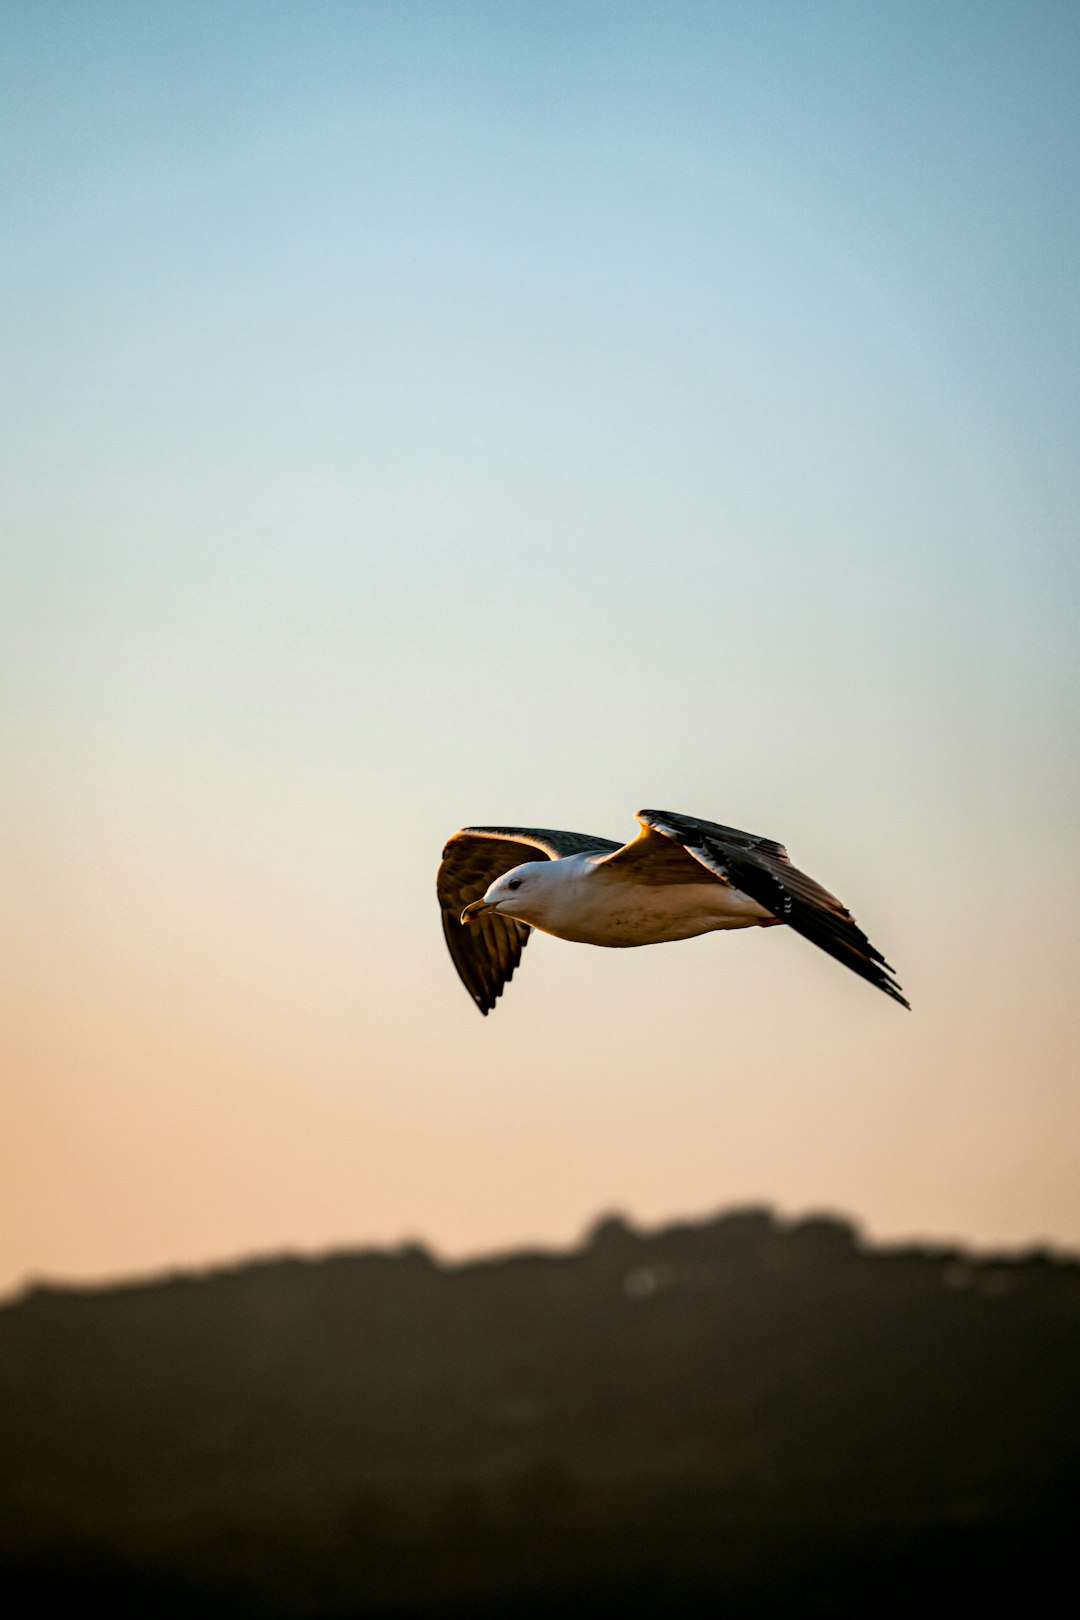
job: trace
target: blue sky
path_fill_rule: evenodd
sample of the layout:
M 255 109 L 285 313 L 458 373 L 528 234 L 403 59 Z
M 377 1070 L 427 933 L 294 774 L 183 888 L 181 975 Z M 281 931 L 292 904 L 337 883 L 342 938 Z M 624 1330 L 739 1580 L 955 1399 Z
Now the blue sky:
M 17 935 L 10 1121 L 17 1231 L 6 1269 L 89 1273 L 416 1231 L 452 1248 L 564 1236 L 610 1202 L 652 1218 L 741 1196 L 842 1205 L 880 1230 L 1080 1243 L 1080 1201 L 1066 1144 L 1075 1125 L 1076 580 L 1080 18 L 1065 4 L 7 4 L 1 7 L 3 643 Z M 639 804 L 670 805 L 778 836 L 850 905 L 898 967 L 917 1009 L 908 1022 L 793 940 L 713 940 L 613 960 L 539 940 L 496 1017 L 480 1023 L 444 961 L 429 889 L 442 838 L 467 821 L 533 822 L 628 836 Z M 245 1127 L 269 1086 L 275 1123 L 253 1145 Z M 576 1140 L 574 1172 L 553 1179 L 538 1142 L 562 1160 Z M 340 1144 L 371 1144 L 362 1175 Z M 658 1053 L 678 1082 L 653 1088 Z

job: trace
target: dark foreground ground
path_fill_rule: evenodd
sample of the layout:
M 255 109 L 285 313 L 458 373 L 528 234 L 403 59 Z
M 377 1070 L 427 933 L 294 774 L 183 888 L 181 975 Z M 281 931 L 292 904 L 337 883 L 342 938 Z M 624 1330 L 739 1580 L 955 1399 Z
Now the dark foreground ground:
M 12 1615 L 73 1611 L 92 1599 L 119 1615 L 390 1617 L 540 1616 L 587 1607 L 594 1615 L 935 1617 L 963 1613 L 1047 1617 L 1071 1613 L 1080 1530 L 1080 1264 L 1039 1254 L 1011 1260 L 927 1249 L 866 1249 L 846 1223 L 824 1218 L 788 1225 L 757 1209 L 646 1235 L 606 1220 L 580 1250 L 444 1267 L 420 1249 L 273 1262 L 97 1292 L 39 1288 L 0 1311 L 0 1601 Z

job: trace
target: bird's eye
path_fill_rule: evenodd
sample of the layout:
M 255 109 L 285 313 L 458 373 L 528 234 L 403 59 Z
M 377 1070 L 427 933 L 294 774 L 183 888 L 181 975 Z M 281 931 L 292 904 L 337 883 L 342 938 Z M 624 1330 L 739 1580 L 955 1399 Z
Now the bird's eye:
M 521 885 L 522 880 L 518 879 L 513 879 L 508 882 L 508 888 L 512 890 L 517 890 Z

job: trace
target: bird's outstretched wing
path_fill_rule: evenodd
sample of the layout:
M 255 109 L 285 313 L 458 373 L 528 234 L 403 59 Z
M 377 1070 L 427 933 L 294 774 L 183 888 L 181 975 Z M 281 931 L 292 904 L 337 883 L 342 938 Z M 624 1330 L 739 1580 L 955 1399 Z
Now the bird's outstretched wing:
M 654 834 L 678 847 L 716 877 L 750 896 L 783 922 L 905 1007 L 910 1007 L 890 967 L 837 898 L 791 864 L 785 848 L 777 842 L 691 816 L 672 812 L 643 810 L 636 814 L 644 833 L 611 860 L 631 859 L 640 846 L 642 862 L 659 863 L 660 857 L 649 848 Z
M 611 840 L 566 831 L 500 827 L 467 827 L 454 834 L 446 844 L 436 880 L 444 934 L 455 968 L 480 1011 L 486 1016 L 512 976 L 531 931 L 528 925 L 499 914 L 485 916 L 466 926 L 459 920 L 466 905 L 482 897 L 492 882 L 524 861 L 559 858 L 584 852 L 609 853 L 620 847 Z

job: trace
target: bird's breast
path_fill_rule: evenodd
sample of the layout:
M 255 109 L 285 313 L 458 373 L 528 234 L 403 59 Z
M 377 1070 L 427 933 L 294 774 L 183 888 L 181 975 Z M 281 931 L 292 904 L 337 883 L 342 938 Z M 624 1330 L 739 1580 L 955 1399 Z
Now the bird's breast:
M 739 890 L 718 882 L 657 887 L 611 879 L 596 869 L 569 886 L 544 918 L 534 923 L 540 930 L 566 940 L 606 947 L 631 947 L 689 938 L 709 931 L 756 926 L 773 915 Z

